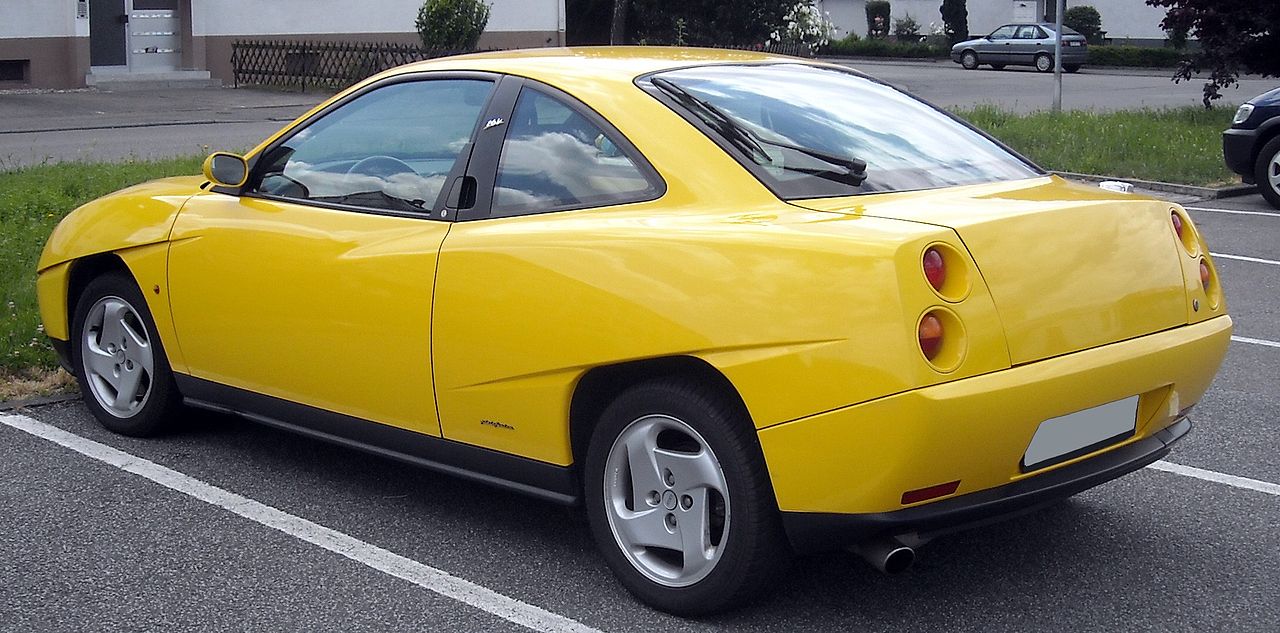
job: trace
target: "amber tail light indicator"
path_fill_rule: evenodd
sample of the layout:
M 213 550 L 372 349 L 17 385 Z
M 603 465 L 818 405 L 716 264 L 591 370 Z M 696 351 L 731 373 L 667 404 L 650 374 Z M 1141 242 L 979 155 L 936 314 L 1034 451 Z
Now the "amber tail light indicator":
M 920 347 L 926 359 L 933 360 L 938 354 L 942 346 L 944 332 L 941 320 L 933 314 L 927 314 L 921 320 L 918 327 L 918 336 Z

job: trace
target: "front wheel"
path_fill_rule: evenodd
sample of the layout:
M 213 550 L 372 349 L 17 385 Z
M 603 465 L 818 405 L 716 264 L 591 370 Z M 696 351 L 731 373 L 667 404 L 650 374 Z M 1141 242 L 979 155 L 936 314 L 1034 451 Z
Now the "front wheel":
M 121 273 L 109 273 L 91 280 L 77 300 L 72 332 L 73 365 L 86 405 L 103 426 L 114 432 L 134 436 L 148 436 L 160 432 L 173 418 L 180 401 L 164 351 L 144 299 L 133 279 Z
M 1267 142 L 1260 152 L 1255 167 L 1255 180 L 1260 192 L 1270 205 L 1280 210 L 1280 137 L 1276 137 Z
M 1035 57 L 1034 64 L 1037 71 L 1042 72 L 1049 72 L 1053 70 L 1053 60 L 1051 56 L 1047 54 L 1041 53 Z
M 978 68 L 979 62 L 976 53 L 972 51 L 965 51 L 961 57 L 961 64 L 964 69 L 969 70 L 974 70 Z
M 733 404 L 709 391 L 675 382 L 654 382 L 641 385 L 622 394 L 604 412 L 590 442 L 586 461 L 585 496 L 592 535 L 614 574 L 631 593 L 653 607 L 678 615 L 699 615 L 734 607 L 762 590 L 790 554 L 753 426 Z

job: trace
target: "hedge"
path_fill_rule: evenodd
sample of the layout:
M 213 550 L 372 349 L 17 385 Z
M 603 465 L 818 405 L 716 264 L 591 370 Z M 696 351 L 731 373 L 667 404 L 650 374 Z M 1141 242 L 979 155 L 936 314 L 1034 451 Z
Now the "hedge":
M 845 56 L 915 58 L 949 58 L 949 49 L 922 43 L 909 43 L 893 42 L 881 39 L 862 39 L 846 38 L 830 42 L 825 52 L 826 55 Z
M 1177 66 L 1180 60 L 1190 56 L 1190 52 L 1167 48 L 1104 45 L 1089 47 L 1088 65 L 1095 66 L 1148 67 L 1172 68 Z

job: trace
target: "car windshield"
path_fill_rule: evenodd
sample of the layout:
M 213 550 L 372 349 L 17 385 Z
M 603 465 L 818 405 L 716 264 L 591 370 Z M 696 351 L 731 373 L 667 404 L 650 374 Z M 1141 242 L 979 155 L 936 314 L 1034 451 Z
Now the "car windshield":
M 730 153 L 783 199 L 838 196 L 875 192 L 914 190 L 1034 177 L 1043 173 L 980 133 L 931 106 L 889 86 L 850 72 L 798 64 L 704 66 L 655 74 L 653 86 L 667 95 L 714 139 L 735 150 Z

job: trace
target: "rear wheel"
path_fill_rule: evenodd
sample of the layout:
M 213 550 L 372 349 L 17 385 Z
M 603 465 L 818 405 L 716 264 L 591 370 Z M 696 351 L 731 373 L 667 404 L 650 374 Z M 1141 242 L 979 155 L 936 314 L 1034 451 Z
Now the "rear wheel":
M 1261 194 L 1274 208 L 1280 209 L 1280 135 L 1265 144 L 1259 154 L 1255 167 L 1255 180 Z
M 174 416 L 180 401 L 164 351 L 143 297 L 133 279 L 114 271 L 94 279 L 86 287 L 77 300 L 72 332 L 73 365 L 86 405 L 103 426 L 112 431 L 130 436 L 148 436 L 161 432 Z
M 974 51 L 965 51 L 961 57 L 961 64 L 964 69 L 969 70 L 977 69 L 979 64 L 978 57 Z
M 1053 70 L 1053 58 L 1049 55 L 1045 53 L 1041 53 L 1036 56 L 1034 60 L 1034 64 L 1037 71 L 1042 72 L 1049 72 Z
M 773 494 L 752 425 L 734 405 L 708 391 L 676 382 L 645 383 L 622 394 L 604 412 L 590 442 L 586 462 L 585 495 L 592 534 L 614 574 L 631 593 L 653 607 L 679 615 L 707 614 L 737 605 L 764 589 L 789 554 Z

